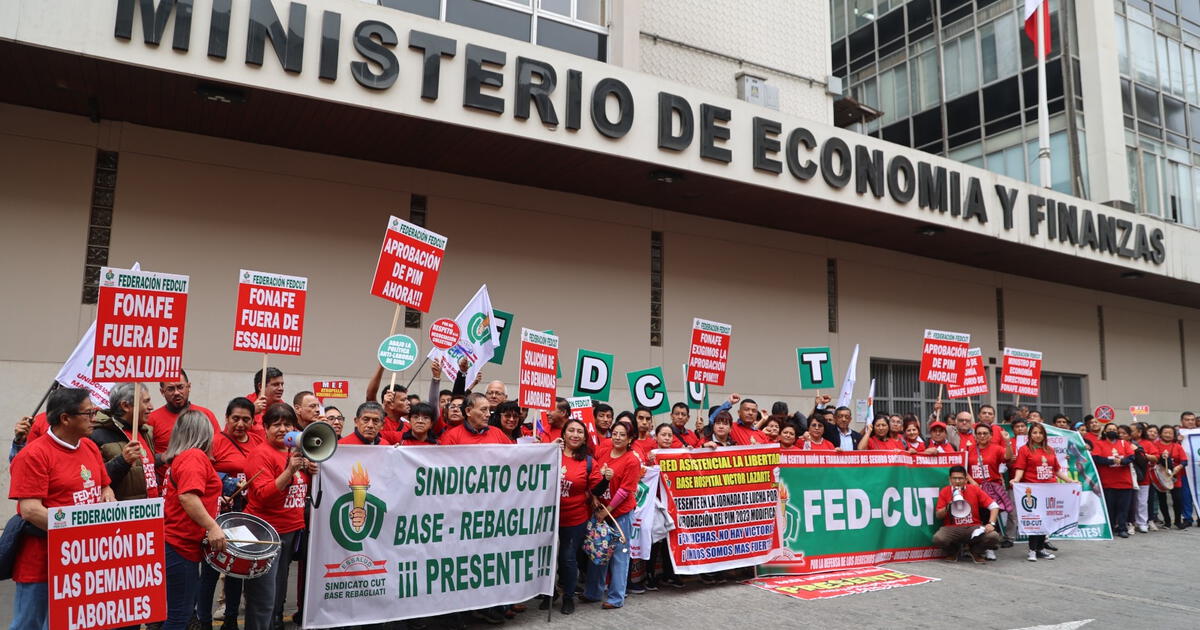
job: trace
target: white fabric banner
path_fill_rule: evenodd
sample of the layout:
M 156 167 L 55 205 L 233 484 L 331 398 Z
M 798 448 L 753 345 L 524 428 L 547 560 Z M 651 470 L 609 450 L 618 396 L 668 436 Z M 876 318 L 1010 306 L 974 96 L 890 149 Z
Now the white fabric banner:
M 95 319 L 92 323 L 54 379 L 65 388 L 83 388 L 88 390 L 92 401 L 95 405 L 104 409 L 109 408 L 109 392 L 116 383 L 97 382 L 92 379 L 96 326 Z M 140 271 L 140 262 L 135 262 L 131 268 L 135 271 Z
M 1192 494 L 1193 506 L 1200 506 L 1200 486 L 1197 482 L 1200 477 L 1200 429 L 1183 429 L 1179 432 L 1182 437 L 1182 444 L 1187 460 L 1185 467 L 1188 485 Z
M 637 495 L 637 506 L 633 513 L 631 531 L 629 540 L 631 557 L 635 559 L 649 560 L 653 541 L 653 534 L 658 512 L 655 505 L 660 502 L 658 497 L 659 481 L 659 468 L 655 466 L 644 469 L 644 473 L 638 484 Z
M 428 354 L 428 359 L 440 362 L 443 374 L 442 381 L 452 383 L 459 373 L 458 362 L 464 356 L 470 361 L 466 377 L 466 386 L 470 388 L 476 376 L 493 356 L 499 344 L 500 336 L 487 287 L 485 283 L 455 318 L 461 332 L 461 336 L 457 344 L 444 351 L 435 347 Z
M 415 447 L 343 446 L 322 465 L 318 476 L 319 506 L 311 516 L 304 628 L 358 626 L 520 602 L 553 591 L 557 542 L 561 452 L 555 444 L 529 445 L 472 445 Z
M 837 403 L 837 407 L 851 407 L 852 404 L 853 392 L 856 381 L 857 364 L 859 353 L 859 344 L 856 344 L 842 384 Z
M 1018 527 L 1020 535 L 1042 535 L 1060 537 L 1070 535 L 1078 528 L 1081 488 L 1079 483 L 1014 483 L 1013 487 Z

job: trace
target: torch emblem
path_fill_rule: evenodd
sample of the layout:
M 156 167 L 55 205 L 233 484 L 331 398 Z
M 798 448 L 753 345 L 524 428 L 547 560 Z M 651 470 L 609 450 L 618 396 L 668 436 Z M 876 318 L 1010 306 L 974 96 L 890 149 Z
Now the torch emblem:
M 366 512 L 365 507 L 368 490 L 370 486 L 370 478 L 365 469 L 359 461 L 352 467 L 348 485 L 352 492 L 352 507 L 350 515 L 351 526 L 356 533 L 361 531 L 366 519 Z

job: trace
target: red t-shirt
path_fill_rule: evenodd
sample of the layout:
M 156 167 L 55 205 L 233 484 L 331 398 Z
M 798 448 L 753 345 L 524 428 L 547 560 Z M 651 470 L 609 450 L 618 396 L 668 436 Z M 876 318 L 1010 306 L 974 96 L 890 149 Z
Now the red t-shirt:
M 254 433 L 247 431 L 248 441 L 243 443 L 239 442 L 227 433 L 222 432 L 215 435 L 212 444 L 214 467 L 217 472 L 235 476 L 239 481 L 243 481 L 248 477 L 245 475 L 247 455 L 264 443 L 265 439 Z
M 975 439 L 973 430 L 966 432 L 959 431 L 959 451 L 964 451 L 973 450 L 975 446 Z
M 978 526 L 982 524 L 979 515 L 982 510 L 989 509 L 994 505 L 994 500 L 985 493 L 978 486 L 968 485 L 963 488 L 963 497 L 972 508 L 966 517 L 956 517 L 948 511 L 943 520 L 943 526 Z M 940 491 L 935 510 L 940 510 L 949 506 L 952 499 L 952 491 L 950 486 L 946 486 Z
M 658 447 L 657 440 L 651 437 L 638 440 L 634 442 L 631 447 L 634 453 L 640 458 L 642 462 L 648 462 L 650 452 Z
M 888 438 L 882 440 L 872 434 L 868 439 L 867 450 L 895 450 L 897 451 L 904 450 L 902 444 L 895 438 Z
M 1137 441 L 1137 443 L 1143 450 L 1147 457 L 1158 457 L 1161 451 L 1160 444 L 1155 441 L 1147 439 L 1142 439 Z
M 1060 469 L 1060 463 L 1054 450 L 1048 447 L 1031 450 L 1027 444 L 1019 449 L 1014 466 L 1014 470 L 1023 470 L 1024 472 L 1021 482 L 1026 483 L 1054 483 L 1057 479 L 1057 473 Z
M 579 460 L 563 455 L 562 460 L 562 476 L 560 484 L 560 527 L 572 527 L 586 523 L 591 513 L 589 503 L 590 489 L 598 485 L 603 479 L 600 473 L 601 466 L 593 459 L 591 475 L 587 474 L 586 460 Z
M 596 457 L 593 465 L 603 467 L 606 463 L 613 471 L 613 476 L 606 491 L 601 498 L 609 508 L 613 517 L 618 517 L 630 512 L 635 509 L 637 504 L 636 495 L 638 483 L 642 473 L 640 460 L 630 451 L 626 451 L 623 455 L 615 459 L 611 457 L 611 446 L 603 454 Z M 619 489 L 626 489 L 626 497 L 620 505 L 614 506 L 612 501 Z
M 1164 457 L 1170 458 L 1170 464 L 1172 469 L 1177 466 L 1186 464 L 1187 460 L 1186 454 L 1180 443 L 1174 442 L 1169 444 L 1158 442 L 1160 460 Z M 1175 488 L 1182 488 L 1183 470 L 1180 474 L 1175 476 Z
M 252 425 L 249 427 L 248 431 L 256 434 L 265 439 L 265 432 L 263 424 L 263 413 L 255 413 Z M 258 397 L 258 393 L 252 393 L 244 396 L 253 403 L 257 401 Z M 283 402 L 281 399 L 276 402 Z M 267 405 L 269 408 L 270 404 Z
M 829 440 L 821 439 L 821 441 L 817 442 L 810 440 L 798 440 L 791 448 L 795 449 L 815 451 L 834 451 L 839 447 Z
M 998 482 L 1002 481 L 999 469 L 1000 465 L 1006 461 L 1005 449 L 998 444 L 990 442 L 985 448 L 974 447 L 966 451 L 968 456 L 968 473 L 976 482 L 993 481 Z
M 439 440 L 439 444 L 444 445 L 473 444 L 513 444 L 514 442 L 497 427 L 488 425 L 484 432 L 476 434 L 467 429 L 466 425 L 459 425 L 447 431 Z
M 353 445 L 391 445 L 394 443 L 382 435 L 381 431 L 378 437 L 378 442 L 374 444 L 369 443 L 362 440 L 357 431 L 353 431 L 352 433 L 342 438 L 337 442 L 340 444 Z
M 272 444 L 264 442 L 247 456 L 245 473 L 250 476 L 262 471 L 248 487 L 246 512 L 264 519 L 281 535 L 303 529 L 305 501 L 308 491 L 309 475 L 302 470 L 295 472 L 289 486 L 281 492 L 274 481 L 287 469 L 289 456 L 288 451 L 278 451 Z
M 688 447 L 697 448 L 702 446 L 705 440 L 695 433 L 686 429 L 677 429 L 673 427 L 674 438 L 672 443 L 671 448 L 683 448 Z
M 438 445 L 439 441 L 435 438 L 433 436 L 432 432 L 427 433 L 426 439 L 418 439 L 415 437 L 410 429 L 401 435 L 401 439 L 396 443 L 401 446 L 421 446 Z
M 922 450 L 927 450 L 930 448 L 936 448 L 941 453 L 953 453 L 958 451 L 949 441 L 946 441 L 939 443 L 931 441 L 926 442 Z
M 383 431 L 402 433 L 409 429 L 408 422 L 403 418 L 398 420 L 394 419 L 389 416 L 385 416 L 383 426 L 381 429 L 381 436 Z
M 198 495 L 207 513 L 215 519 L 222 490 L 222 484 L 207 454 L 195 447 L 177 455 L 169 467 L 164 482 L 165 491 L 164 514 L 165 518 L 164 529 L 166 541 L 183 557 L 193 562 L 198 562 L 203 558 L 201 542 L 207 532 L 185 512 L 180 499 L 180 494 L 191 493 Z
M 146 423 L 153 428 L 153 447 L 155 453 L 165 453 L 176 422 L 180 414 L 188 410 L 200 411 L 208 417 L 213 426 L 214 436 L 223 430 L 213 412 L 203 407 L 194 404 L 190 404 L 178 413 L 170 411 L 167 405 L 163 405 L 151 412 L 145 419 Z M 158 471 L 161 476 L 165 471 L 165 467 Z
M 739 421 L 735 421 L 732 425 L 730 435 L 738 445 L 765 444 L 772 442 L 771 438 L 762 432 L 746 426 L 742 425 Z
M 543 425 L 543 430 L 538 430 L 538 438 L 540 443 L 550 443 L 561 437 L 562 427 L 556 427 L 550 426 L 548 423 Z
M 1135 489 L 1134 474 L 1129 465 L 1120 466 L 1096 465 L 1101 479 L 1101 483 L 1104 488 L 1115 489 Z M 1127 441 L 1119 439 L 1113 442 L 1102 440 L 1095 441 L 1093 447 L 1093 455 L 1119 460 L 1134 453 L 1132 445 Z
M 29 432 L 26 438 L 26 444 L 30 443 L 34 440 L 48 432 L 50 428 L 47 418 L 46 412 L 42 412 L 34 416 Z
M 11 462 L 9 499 L 41 499 L 46 508 L 100 503 L 102 489 L 111 483 L 98 448 L 90 439 L 81 439 L 74 450 L 64 446 L 54 437 L 47 437 L 28 444 Z M 48 582 L 47 539 L 33 536 L 22 536 L 13 569 L 13 581 L 23 583 Z

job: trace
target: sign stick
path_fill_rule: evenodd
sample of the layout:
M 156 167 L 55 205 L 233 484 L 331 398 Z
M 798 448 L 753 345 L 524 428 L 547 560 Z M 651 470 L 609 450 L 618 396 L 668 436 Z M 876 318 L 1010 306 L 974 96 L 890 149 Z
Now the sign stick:
M 261 372 L 259 392 L 259 397 L 263 399 L 265 404 L 265 387 L 268 358 L 268 353 L 263 353 L 262 371 Z
M 973 419 L 975 416 L 975 414 L 973 410 L 973 406 L 970 395 L 969 397 L 968 395 L 967 400 L 969 411 Z
M 131 440 L 140 445 L 140 441 L 138 436 L 141 402 L 140 394 L 141 382 L 134 382 L 133 409 L 132 432 Z
M 394 313 L 391 325 L 389 336 L 395 335 L 398 324 L 399 319 L 401 312 L 401 306 L 397 303 L 395 307 Z
M 411 388 L 412 384 L 420 373 L 421 369 L 427 364 L 429 360 L 429 356 L 426 356 L 422 363 L 418 367 L 414 373 L 412 377 L 406 386 L 406 390 Z
M 58 381 L 53 381 L 44 394 L 31 415 L 32 418 L 38 414 L 48 398 L 48 397 L 58 386 Z

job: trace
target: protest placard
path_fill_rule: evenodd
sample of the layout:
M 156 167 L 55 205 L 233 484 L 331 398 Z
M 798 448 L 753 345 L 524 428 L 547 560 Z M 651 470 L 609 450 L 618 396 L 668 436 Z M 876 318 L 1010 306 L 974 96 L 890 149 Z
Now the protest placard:
M 350 382 L 346 380 L 338 381 L 317 381 L 313 383 L 312 390 L 316 396 L 322 400 L 332 398 L 348 398 Z
M 288 355 L 301 355 L 304 317 L 307 289 L 307 278 L 268 273 L 242 269 L 239 273 L 238 295 L 235 320 L 233 350 Z
M 579 396 L 566 398 L 570 409 L 569 419 L 578 420 L 584 424 L 593 447 L 597 446 L 603 437 L 598 433 L 595 423 L 595 416 L 591 398 L 587 396 Z
M 609 400 L 612 382 L 612 373 L 614 362 L 614 355 L 580 348 L 577 355 L 576 373 L 573 391 L 573 396 L 589 396 L 596 400 L 605 401 Z
M 939 579 L 920 576 L 878 567 L 862 568 L 824 573 L 808 576 L 779 576 L 756 578 L 745 583 L 761 589 L 803 600 L 819 600 L 904 587 L 939 581 Z
M 432 323 L 430 327 L 429 334 L 431 344 L 436 348 L 444 350 L 452 347 L 457 344 L 461 335 L 461 331 L 458 325 L 454 320 L 447 318 L 441 318 Z
M 135 382 L 148 381 L 171 382 L 179 380 L 183 349 L 189 280 L 187 276 L 103 267 L 100 273 L 92 380 L 118 382 Z
M 1180 434 L 1186 457 L 1186 475 L 1190 482 L 1189 487 L 1194 506 L 1200 506 L 1200 484 L 1193 480 L 1200 480 L 1200 429 L 1181 429 Z
M 498 335 L 498 341 L 495 346 L 492 357 L 487 362 L 503 365 L 506 353 L 507 345 L 511 330 L 515 314 L 497 309 L 492 309 L 494 317 L 494 328 Z
M 969 334 L 926 329 L 924 333 L 919 381 L 951 385 L 959 385 L 963 376 L 970 340 Z
M 839 453 L 816 451 L 787 451 L 781 455 L 779 488 L 784 509 L 781 519 L 782 540 L 785 551 L 757 569 L 758 575 L 801 574 L 868 566 L 889 562 L 932 559 L 943 554 L 932 545 L 932 536 L 941 524 L 934 514 L 938 491 L 948 483 L 948 470 L 952 465 L 965 465 L 965 454 L 912 455 L 902 452 L 862 451 Z
M 497 329 L 498 321 L 492 308 L 487 285 L 482 285 L 454 319 L 461 332 L 457 343 L 446 349 L 432 348 L 427 356 L 432 361 L 439 362 L 442 372 L 442 379 L 451 383 L 458 377 L 460 359 L 467 359 L 468 367 L 465 380 L 468 384 L 472 383 L 485 364 L 493 358 L 501 338 Z
M 1099 474 L 1086 441 L 1077 431 L 1059 428 L 1049 424 L 1042 424 L 1047 434 L 1047 444 L 1056 454 L 1060 467 L 1073 482 L 1078 482 L 1080 489 L 1078 516 L 1078 525 L 1074 530 L 1050 535 L 1052 539 L 1093 540 L 1112 540 L 1112 531 Z M 1002 423 L 1001 428 L 1010 435 L 1015 435 L 1011 425 Z M 1023 445 L 1023 436 L 1016 436 L 1017 446 Z M 1027 537 L 1019 536 L 1017 541 L 1023 541 Z
M 647 369 L 631 372 L 627 374 L 633 408 L 640 406 L 650 409 L 653 415 L 669 412 L 671 405 L 668 395 L 662 367 L 655 367 Z
M 709 407 L 708 386 L 706 384 L 687 381 L 688 369 L 687 364 L 683 364 L 683 377 L 685 384 L 684 390 L 686 402 L 689 410 L 707 410 Z
M 1003 351 L 1003 358 L 999 389 L 1000 393 L 1008 393 L 1028 397 L 1038 397 L 1040 390 L 1040 381 L 1042 361 L 1042 352 L 1026 350 L 1005 347 Z
M 1070 536 L 1078 528 L 1081 491 L 1079 483 L 1013 483 L 1012 487 L 1015 500 L 1018 531 L 1021 536 L 1042 535 L 1058 538 Z
M 371 294 L 403 306 L 427 313 L 430 309 L 447 242 L 446 237 L 393 216 L 389 220 L 372 284 Z
M 530 409 L 549 410 L 554 409 L 556 394 L 559 338 L 555 335 L 533 330 L 522 328 L 521 359 L 519 375 L 519 405 Z
M 1137 416 L 1148 415 L 1150 412 L 1150 405 L 1134 405 L 1129 407 L 1129 411 L 1132 416 Z
M 656 451 L 666 508 L 676 527 L 668 533 L 667 539 L 675 572 L 682 574 L 695 574 L 756 565 L 766 561 L 772 551 L 779 548 L 780 535 L 777 527 L 781 501 L 775 472 L 781 459 L 778 443 L 762 446 L 738 446 L 712 450 L 669 449 Z
M 723 386 L 725 381 L 730 340 L 732 329 L 730 325 L 706 320 L 694 317 L 688 363 L 688 381 L 710 385 Z
M 167 615 L 163 498 L 50 508 L 47 515 L 49 562 L 49 627 L 53 630 L 99 630 L 152 623 L 165 620 Z
M 946 393 L 948 398 L 957 398 L 975 396 L 986 396 L 989 392 L 986 376 L 986 370 L 983 363 L 981 348 L 970 348 L 968 352 L 962 382 L 957 386 L 947 386 Z
M 417 359 L 418 348 L 415 340 L 405 334 L 397 334 L 384 339 L 379 347 L 377 356 L 381 366 L 386 370 L 394 372 L 404 371 L 413 365 Z
M 801 389 L 805 390 L 814 389 L 828 389 L 834 387 L 833 376 L 833 365 L 831 349 L 827 347 L 814 347 L 810 348 L 797 348 L 797 362 Z
M 472 610 L 525 601 L 537 595 L 553 593 L 560 485 L 561 449 L 555 444 L 466 445 L 431 448 L 381 448 L 369 446 L 343 446 L 320 466 L 326 499 L 312 510 L 303 628 L 360 626 Z

